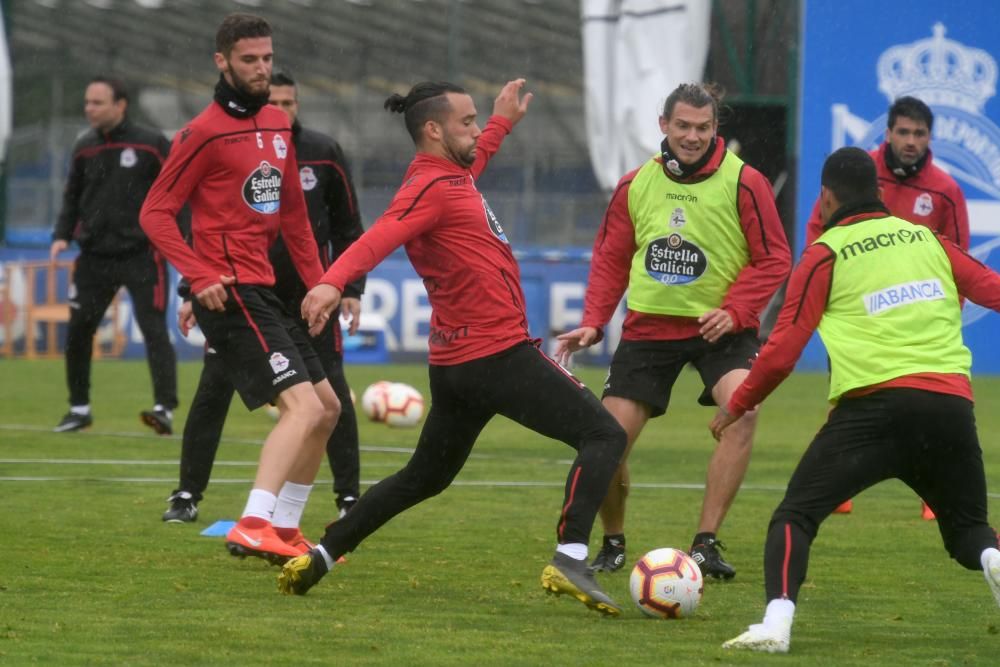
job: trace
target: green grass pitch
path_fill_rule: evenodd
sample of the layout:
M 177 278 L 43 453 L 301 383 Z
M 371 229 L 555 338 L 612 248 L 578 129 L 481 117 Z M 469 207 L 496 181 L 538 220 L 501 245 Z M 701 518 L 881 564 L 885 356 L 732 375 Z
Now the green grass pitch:
M 570 599 L 545 596 L 538 575 L 553 552 L 555 524 L 572 450 L 498 417 L 487 429 L 453 488 L 396 518 L 362 545 L 304 598 L 278 596 L 275 567 L 228 556 L 221 540 L 198 535 L 212 521 L 239 517 L 270 418 L 234 403 L 214 473 L 196 525 L 164 525 L 159 518 L 176 483 L 180 438 L 155 438 L 137 419 L 150 403 L 148 372 L 143 362 L 105 361 L 94 363 L 94 427 L 78 435 L 50 433 L 65 410 L 64 370 L 61 361 L 0 361 L 0 664 L 117 665 L 704 665 L 996 665 L 1000 654 L 1000 614 L 980 573 L 964 571 L 945 554 L 935 524 L 919 520 L 919 500 L 899 482 L 888 482 L 859 496 L 852 515 L 830 517 L 818 535 L 787 656 L 732 654 L 719 645 L 760 619 L 763 603 L 761 562 L 766 523 L 803 448 L 826 416 L 824 375 L 795 374 L 765 403 L 750 471 L 720 536 L 738 573 L 732 583 L 709 582 L 695 617 L 677 622 L 646 619 L 629 601 L 627 571 L 599 577 L 609 593 L 626 607 L 622 619 L 604 619 Z M 706 428 L 713 411 L 697 406 L 697 375 L 683 373 L 667 417 L 652 421 L 633 452 L 628 529 L 629 563 L 652 547 L 688 547 L 698 518 L 704 472 L 713 443 Z M 361 419 L 362 477 L 366 486 L 404 465 L 418 431 L 394 430 Z M 1000 485 L 1000 378 L 977 378 L 978 417 L 994 511 Z M 409 382 L 428 395 L 425 366 L 352 366 L 347 375 L 359 397 L 366 385 L 381 378 Z M 325 464 L 302 525 L 316 539 L 336 511 Z M 182 404 L 175 423 L 180 431 L 201 365 L 180 365 Z M 582 369 L 580 377 L 598 391 L 604 369 Z M 599 525 L 592 536 L 591 551 L 600 544 Z

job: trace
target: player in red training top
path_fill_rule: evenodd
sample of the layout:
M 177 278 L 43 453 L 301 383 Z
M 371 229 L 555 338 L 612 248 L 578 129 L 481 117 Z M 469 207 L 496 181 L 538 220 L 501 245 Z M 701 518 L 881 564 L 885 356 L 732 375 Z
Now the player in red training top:
M 330 525 L 317 548 L 285 564 L 278 586 L 283 593 L 303 594 L 323 577 L 335 561 L 400 512 L 445 490 L 462 468 L 481 430 L 498 413 L 546 436 L 563 441 L 578 451 L 570 469 L 557 528 L 558 545 L 552 562 L 542 572 L 542 586 L 551 593 L 569 594 L 601 613 L 618 616 L 621 608 L 601 590 L 586 565 L 587 549 L 592 522 L 625 446 L 625 434 L 587 388 L 542 353 L 529 333 L 518 266 L 501 225 L 475 183 L 507 133 L 526 113 L 532 94 L 519 95 L 525 80 L 508 81 L 496 99 L 492 116 L 481 132 L 473 99 L 460 88 L 450 83 L 424 83 L 414 86 L 407 96 L 392 95 L 385 108 L 401 113 L 418 150 L 390 207 L 332 266 L 305 298 L 301 311 L 312 332 L 318 332 L 340 300 L 343 287 L 372 268 L 402 244 L 417 272 L 423 279 L 432 308 L 430 346 L 431 407 L 412 458 L 402 470 L 371 487 L 345 517 Z
M 273 290 L 274 276 L 267 252 L 280 231 L 304 284 L 313 286 L 323 274 L 300 183 L 288 115 L 268 103 L 273 54 L 270 25 L 259 17 L 241 14 L 227 15 L 217 32 L 215 62 L 221 73 L 214 102 L 176 135 L 171 152 L 142 209 L 140 221 L 149 238 L 190 283 L 194 315 L 208 342 L 224 361 L 230 379 L 249 410 L 274 401 L 282 415 L 264 443 L 254 484 L 241 519 L 227 535 L 227 545 L 234 555 L 254 555 L 281 562 L 311 547 L 297 527 L 330 435 L 341 408 L 306 333 L 284 310 Z M 172 220 L 186 201 L 192 209 L 192 246 L 187 245 Z
M 964 297 L 1000 313 L 1000 276 L 949 240 L 891 214 L 880 200 L 875 163 L 863 149 L 848 146 L 835 151 L 825 162 L 821 178 L 821 211 L 825 223 L 823 235 L 806 249 L 789 280 L 786 297 L 771 335 L 750 372 L 709 424 L 717 439 L 739 416 L 763 402 L 791 372 L 814 331 L 818 330 L 830 354 L 830 414 L 803 454 L 769 523 L 764 550 L 765 611 L 763 620 L 724 644 L 723 648 L 776 653 L 788 652 L 798 598 L 809 567 L 810 552 L 823 522 L 843 500 L 887 479 L 898 479 L 927 500 L 938 514 L 940 535 L 949 555 L 964 568 L 982 571 L 996 601 L 1000 604 L 1000 552 L 995 529 L 989 525 L 987 482 L 977 433 L 970 373 L 972 356 L 962 339 L 960 299 Z M 920 572 L 937 571 L 936 564 L 921 562 Z
M 926 226 L 940 235 L 948 238 L 965 250 L 969 250 L 970 234 L 966 202 L 960 186 L 951 176 L 934 164 L 929 146 L 934 117 L 932 111 L 923 101 L 911 96 L 897 98 L 889 109 L 884 143 L 870 153 L 875 162 L 882 201 L 891 213 L 912 223 Z M 806 226 L 806 245 L 812 244 L 825 231 L 820 212 L 820 202 L 818 198 Z M 926 520 L 935 520 L 935 515 L 926 502 L 922 502 L 922 517 Z M 843 514 L 850 513 L 853 508 L 853 501 L 849 498 L 835 512 Z

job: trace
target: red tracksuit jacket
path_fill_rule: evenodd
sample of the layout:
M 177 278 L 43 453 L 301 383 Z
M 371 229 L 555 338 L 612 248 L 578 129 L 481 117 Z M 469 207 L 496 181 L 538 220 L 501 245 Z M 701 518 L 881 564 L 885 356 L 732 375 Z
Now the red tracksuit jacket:
M 530 339 L 518 266 L 501 226 L 474 183 L 513 126 L 506 119 L 493 115 L 480 135 L 474 164 L 468 170 L 444 158 L 418 153 L 410 164 L 402 184 L 386 212 L 331 266 L 320 281 L 341 288 L 369 271 L 400 245 L 404 245 L 411 263 L 424 282 L 432 309 L 429 340 L 429 362 L 436 365 L 453 365 L 488 356 Z
M 151 241 L 190 283 L 193 295 L 218 282 L 220 274 L 235 276 L 237 283 L 271 286 L 275 279 L 267 252 L 280 230 L 305 284 L 313 287 L 323 275 L 300 183 L 291 132 L 287 116 L 275 106 L 265 106 L 254 116 L 242 119 L 230 116 L 214 101 L 175 136 L 170 153 L 142 208 L 139 221 Z M 192 246 L 186 244 L 173 220 L 186 201 L 192 210 Z
M 886 143 L 884 141 L 878 148 L 870 153 L 876 165 L 878 180 L 882 193 L 882 201 L 893 215 L 915 224 L 923 225 L 954 242 L 965 250 L 969 249 L 969 223 L 966 202 L 961 188 L 951 176 L 933 164 L 933 156 L 929 155 L 925 163 L 918 173 L 910 177 L 901 178 L 890 171 L 885 160 Z M 817 198 L 807 224 L 806 235 L 806 245 L 812 244 L 822 233 L 823 227 Z

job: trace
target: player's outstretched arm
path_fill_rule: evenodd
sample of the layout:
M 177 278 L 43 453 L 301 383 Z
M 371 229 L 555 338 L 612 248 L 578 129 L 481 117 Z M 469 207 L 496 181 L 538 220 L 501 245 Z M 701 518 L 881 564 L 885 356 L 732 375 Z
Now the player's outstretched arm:
M 525 78 L 519 78 L 508 82 L 501 90 L 494 102 L 493 115 L 497 115 L 505 118 L 515 125 L 523 118 L 533 97 L 533 93 L 528 92 L 521 96 L 521 92 L 526 82 Z

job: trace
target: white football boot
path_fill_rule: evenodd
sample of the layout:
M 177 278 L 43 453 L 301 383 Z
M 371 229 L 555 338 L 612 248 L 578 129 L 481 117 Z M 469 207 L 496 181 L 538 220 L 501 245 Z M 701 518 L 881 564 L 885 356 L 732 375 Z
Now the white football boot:
M 990 554 L 984 557 L 983 570 L 985 578 L 989 586 L 998 605 L 1000 605 L 1000 552 L 992 549 Z
M 726 642 L 721 646 L 725 649 L 738 649 L 772 653 L 785 653 L 789 651 L 790 641 L 791 619 L 788 619 L 787 623 L 758 624 L 750 625 L 746 632 Z

